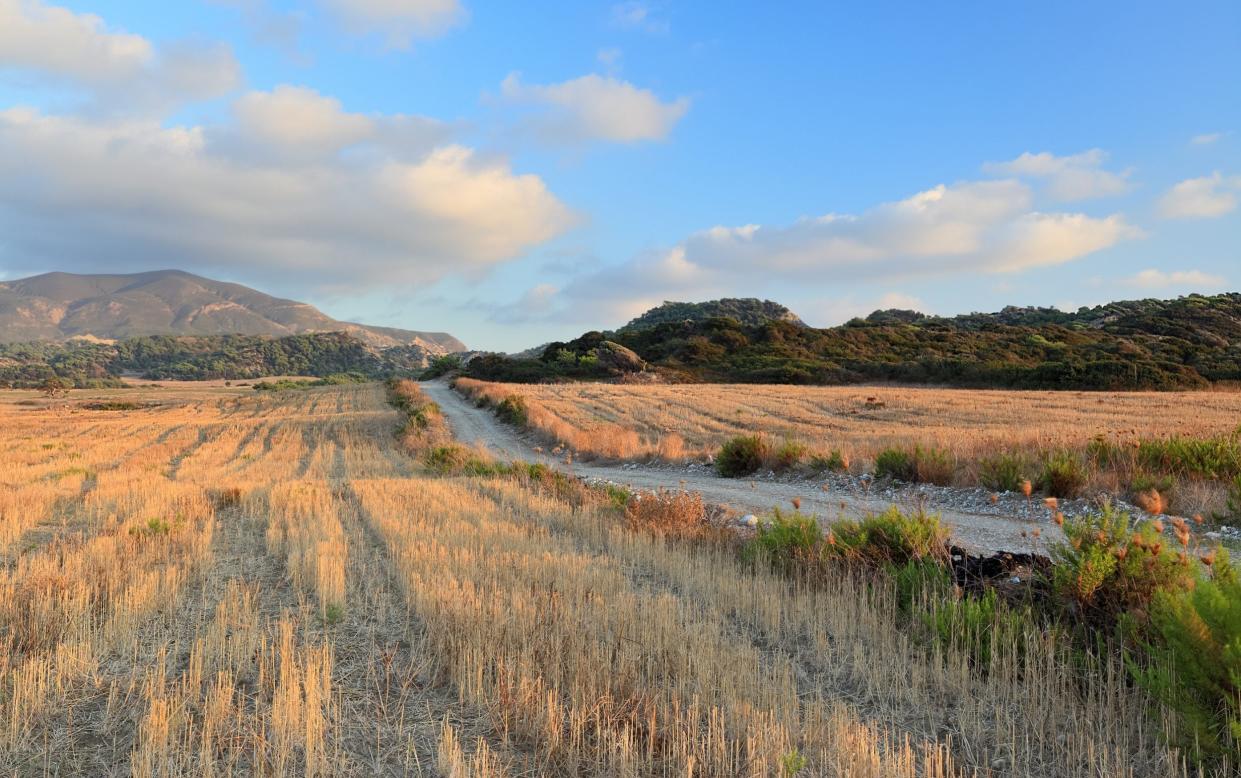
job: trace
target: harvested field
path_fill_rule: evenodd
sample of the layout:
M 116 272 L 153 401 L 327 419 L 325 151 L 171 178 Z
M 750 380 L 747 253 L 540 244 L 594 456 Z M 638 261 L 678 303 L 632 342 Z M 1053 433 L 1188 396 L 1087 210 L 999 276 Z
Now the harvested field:
M 528 398 L 531 424 L 584 453 L 629 459 L 671 450 L 693 458 L 715 452 L 731 436 L 759 433 L 804 443 L 816 450 L 840 450 L 858 461 L 871 461 L 883 448 L 925 446 L 949 450 L 962 459 L 974 459 L 1000 451 L 1038 451 L 1062 448 L 1084 448 L 1095 436 L 1126 437 L 1186 436 L 1203 437 L 1230 433 L 1241 424 L 1241 392 L 1151 393 L 1112 393 L 938 389 L 882 386 L 818 387 L 763 385 L 633 385 L 590 383 L 552 384 L 499 384 L 460 379 L 457 387 L 497 402 L 512 394 Z
M 1127 683 L 1119 663 L 1083 677 L 1053 634 L 1025 642 L 1036 650 L 995 652 L 982 672 L 964 651 L 917 646 L 897 619 L 891 596 L 843 573 L 829 585 L 809 587 L 744 563 L 728 548 L 674 543 L 633 531 L 606 500 L 566 503 L 522 480 L 497 476 L 434 478 L 400 447 L 394 433 L 401 419 L 378 384 L 266 393 L 200 388 L 187 395 L 126 390 L 134 410 L 85 410 L 72 401 L 20 405 L 29 395 L 0 394 L 0 552 L 0 775 L 55 775 L 830 776 L 1173 776 L 1190 774 L 1160 742 L 1150 702 Z

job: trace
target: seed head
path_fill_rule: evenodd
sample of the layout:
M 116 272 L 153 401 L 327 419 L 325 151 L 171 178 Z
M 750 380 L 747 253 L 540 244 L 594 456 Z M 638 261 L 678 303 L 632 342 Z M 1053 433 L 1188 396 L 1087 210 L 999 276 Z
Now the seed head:
M 1213 565 L 1216 558 L 1216 549 L 1211 549 L 1210 551 L 1200 557 L 1203 564 L 1209 567 Z
M 800 510 L 801 504 L 801 499 L 798 497 L 793 497 L 791 502 L 795 510 Z
M 1020 487 L 1021 492 L 1024 496 L 1028 498 L 1032 495 L 1033 487 L 1032 483 L 1027 479 L 1026 479 L 1021 482 Z
M 1165 526 L 1161 519 L 1157 519 L 1150 523 L 1155 532 L 1159 533 L 1163 533 L 1165 529 Z
M 992 505 L 997 504 L 999 499 L 999 495 L 995 493 L 992 493 L 989 498 Z
M 1044 504 L 1048 509 L 1053 511 L 1057 510 L 1058 506 L 1058 500 L 1055 496 L 1051 496 L 1044 499 Z
M 1063 527 L 1065 520 L 1065 515 L 1061 512 L 1057 511 L 1053 516 L 1053 521 L 1059 526 Z

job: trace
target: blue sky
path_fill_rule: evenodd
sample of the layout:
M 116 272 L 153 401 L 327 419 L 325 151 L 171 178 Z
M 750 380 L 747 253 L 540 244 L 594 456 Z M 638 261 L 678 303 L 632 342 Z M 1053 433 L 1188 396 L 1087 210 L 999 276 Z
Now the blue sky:
M 883 306 L 949 314 L 1025 303 L 1069 307 L 1125 298 L 1230 290 L 1241 286 L 1241 6 L 1233 2 L 1135 3 L 487 3 L 470 0 L 261 0 L 61 2 L 0 0 L 0 269 L 8 278 L 55 269 L 103 273 L 175 266 L 309 301 L 343 319 L 452 332 L 478 348 L 514 349 L 617 324 L 659 300 L 760 295 L 784 302 L 813 324 L 833 324 Z

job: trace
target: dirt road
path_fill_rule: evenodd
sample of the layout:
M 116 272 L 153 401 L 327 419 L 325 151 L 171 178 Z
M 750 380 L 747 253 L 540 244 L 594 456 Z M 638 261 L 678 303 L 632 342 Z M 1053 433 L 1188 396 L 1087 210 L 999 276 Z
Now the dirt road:
M 894 505 L 903 509 L 915 508 L 911 497 L 891 500 L 880 497 L 867 498 L 837 491 L 824 491 L 822 482 L 811 480 L 792 481 L 720 478 L 708 469 L 585 462 L 566 464 L 562 457 L 553 457 L 541 452 L 514 429 L 500 422 L 490 410 L 475 407 L 442 381 L 423 382 L 422 389 L 440 406 L 456 438 L 464 444 L 481 446 L 500 459 L 543 462 L 586 479 L 610 482 L 637 490 L 651 491 L 661 488 L 683 488 L 702 493 L 706 500 L 733 508 L 739 512 L 761 514 L 775 507 L 791 508 L 791 500 L 800 498 L 802 511 L 829 521 L 883 511 Z M 1033 521 L 960 511 L 947 504 L 952 500 L 930 498 L 925 509 L 938 514 L 952 529 L 955 542 L 976 551 L 1035 551 L 1046 554 L 1046 543 L 1064 538 L 1056 527 L 1046 521 Z M 1042 532 L 1042 538 L 1035 542 L 1021 535 L 1037 526 Z

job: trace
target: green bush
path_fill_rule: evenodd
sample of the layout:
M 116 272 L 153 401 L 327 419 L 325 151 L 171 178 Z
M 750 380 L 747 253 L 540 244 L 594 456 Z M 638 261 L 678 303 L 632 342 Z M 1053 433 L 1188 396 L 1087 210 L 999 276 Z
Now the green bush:
M 424 456 L 424 462 L 430 470 L 440 474 L 460 474 L 483 476 L 504 474 L 506 470 L 503 465 L 480 457 L 472 451 L 459 445 L 449 444 L 430 448 Z
M 956 468 L 954 455 L 945 450 L 919 447 L 915 448 L 914 456 L 916 480 L 921 483 L 929 483 L 942 486 L 949 486 L 953 482 Z
M 804 444 L 799 442 L 786 440 L 776 448 L 773 456 L 775 469 L 784 470 L 790 469 L 798 465 L 808 457 L 809 453 L 808 447 Z
M 1077 615 L 1097 624 L 1112 624 L 1124 619 L 1134 629 L 1143 630 L 1155 595 L 1161 591 L 1177 591 L 1192 587 L 1196 576 L 1196 562 L 1181 551 L 1180 546 L 1162 534 L 1151 521 L 1133 525 L 1129 515 L 1107 506 L 1101 513 L 1068 520 L 1063 527 L 1068 542 L 1051 545 L 1050 554 L 1054 562 L 1051 581 L 1059 600 Z
M 810 458 L 810 465 L 813 470 L 822 471 L 842 472 L 848 470 L 848 463 L 846 459 L 839 450 L 834 450 L 824 456 L 823 454 L 815 455 Z
M 1026 480 L 1026 464 L 1020 456 L 1012 454 L 1002 454 L 992 457 L 983 459 L 980 463 L 979 481 L 983 486 L 994 491 L 1015 492 L 1019 490 L 1023 481 Z
M 751 559 L 761 556 L 768 560 L 775 567 L 791 571 L 807 568 L 818 560 L 818 548 L 824 536 L 816 519 L 798 512 L 786 513 L 777 508 L 772 515 L 759 523 L 756 536 L 746 547 L 745 556 Z
M 946 560 L 949 532 L 941 523 L 938 516 L 921 513 L 906 514 L 894 507 L 884 513 L 868 516 L 860 520 L 839 521 L 833 524 L 824 549 L 826 555 L 859 561 L 878 566 L 889 565 L 904 565 L 913 560 Z
M 519 427 L 525 427 L 528 421 L 528 409 L 524 397 L 517 395 L 510 395 L 502 400 L 496 407 L 495 414 L 502 420 Z
M 1042 473 L 1039 480 L 1040 487 L 1050 495 L 1059 498 L 1071 498 L 1077 496 L 1085 486 L 1087 478 L 1085 467 L 1079 458 L 1068 452 L 1060 452 L 1048 458 L 1044 464 Z
M 876 458 L 875 465 L 875 473 L 877 477 L 885 477 L 908 482 L 916 481 L 917 475 L 916 459 L 909 452 L 894 448 L 889 448 L 880 452 Z
M 739 477 L 749 475 L 758 471 L 771 454 L 771 444 L 760 435 L 734 437 L 724 443 L 716 457 L 715 466 L 718 473 L 725 477 Z
M 1199 581 L 1193 588 L 1159 592 L 1152 613 L 1152 622 L 1158 637 L 1150 647 L 1153 658 L 1150 668 L 1135 671 L 1139 682 L 1177 713 L 1176 743 L 1200 762 L 1216 762 L 1226 755 L 1234 767 L 1241 756 L 1241 584 L 1225 553 L 1220 552 L 1211 578 Z

